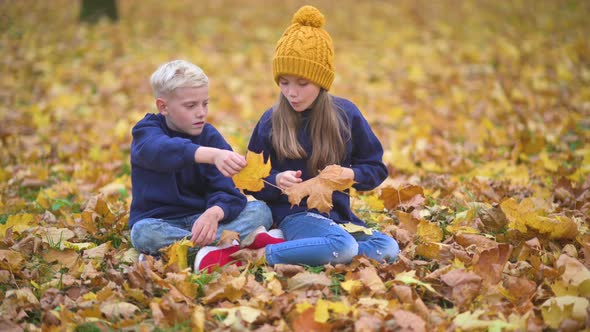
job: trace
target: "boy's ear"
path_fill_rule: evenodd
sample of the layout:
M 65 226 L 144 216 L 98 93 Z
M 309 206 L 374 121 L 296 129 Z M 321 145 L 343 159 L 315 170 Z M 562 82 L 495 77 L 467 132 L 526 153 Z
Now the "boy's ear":
M 167 115 L 167 104 L 165 100 L 161 98 L 157 98 L 156 101 L 156 105 L 159 112 L 160 113 L 164 115 Z

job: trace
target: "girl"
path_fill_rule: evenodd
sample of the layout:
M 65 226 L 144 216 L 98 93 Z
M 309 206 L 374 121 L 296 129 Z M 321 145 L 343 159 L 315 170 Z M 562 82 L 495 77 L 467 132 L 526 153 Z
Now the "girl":
M 333 192 L 333 208 L 329 214 L 321 214 L 316 210 L 307 208 L 306 199 L 293 208 L 279 188 L 283 190 L 315 176 L 328 165 L 336 164 L 343 167 L 342 177 L 355 180 L 354 187 L 359 190 L 371 190 L 380 184 L 388 175 L 386 166 L 382 162 L 382 146 L 358 108 L 348 100 L 330 95 L 328 91 L 334 79 L 334 52 L 331 37 L 323 28 L 324 16 L 313 6 L 304 6 L 295 13 L 292 22 L 278 42 L 272 64 L 274 79 L 280 88 L 279 100 L 276 105 L 264 113 L 255 128 L 249 143 L 249 150 L 260 153 L 271 160 L 272 168 L 271 174 L 265 180 L 276 187 L 267 184 L 262 191 L 248 193 L 268 204 L 273 214 L 273 218 L 287 241 L 255 250 L 243 250 L 233 255 L 238 258 L 261 259 L 269 264 L 301 264 L 317 266 L 329 263 L 349 263 L 355 255 L 365 255 L 381 262 L 392 262 L 400 252 L 397 242 L 391 237 L 376 231 L 369 235 L 362 233 L 350 234 L 338 224 L 351 223 L 366 226 L 351 210 L 349 196 L 345 193 Z

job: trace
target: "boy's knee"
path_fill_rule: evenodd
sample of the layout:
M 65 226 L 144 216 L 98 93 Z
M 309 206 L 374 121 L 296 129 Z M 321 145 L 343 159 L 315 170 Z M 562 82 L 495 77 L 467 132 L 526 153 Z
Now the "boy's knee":
M 255 217 L 256 221 L 257 221 L 267 229 L 271 227 L 273 223 L 271 211 L 267 204 L 261 201 L 251 201 L 246 204 L 246 209 L 248 209 L 252 212 Z
M 156 250 L 154 253 L 154 244 L 157 239 L 150 235 L 154 235 L 153 228 L 151 224 L 147 221 L 141 220 L 134 224 L 131 230 L 130 235 L 131 241 L 134 248 L 140 252 L 148 253 L 153 255 L 158 253 Z

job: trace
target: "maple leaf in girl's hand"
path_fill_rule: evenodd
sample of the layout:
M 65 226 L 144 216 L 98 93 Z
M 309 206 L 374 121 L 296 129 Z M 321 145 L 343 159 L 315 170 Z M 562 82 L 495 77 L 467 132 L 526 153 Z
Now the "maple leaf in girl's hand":
M 298 205 L 304 197 L 309 196 L 307 202 L 308 208 L 315 208 L 322 213 L 327 213 L 333 208 L 332 199 L 332 195 L 333 191 L 343 191 L 351 187 L 354 183 L 354 179 L 346 174 L 341 166 L 337 165 L 329 165 L 321 171 L 319 175 L 295 185 L 283 191 L 289 196 L 289 202 L 293 205 Z
M 233 180 L 237 188 L 254 192 L 261 191 L 264 187 L 264 183 L 262 179 L 266 177 L 270 174 L 271 166 L 270 160 L 266 163 L 264 163 L 264 158 L 262 153 L 255 153 L 251 151 L 247 151 L 246 157 L 247 165 L 237 174 L 232 177 Z

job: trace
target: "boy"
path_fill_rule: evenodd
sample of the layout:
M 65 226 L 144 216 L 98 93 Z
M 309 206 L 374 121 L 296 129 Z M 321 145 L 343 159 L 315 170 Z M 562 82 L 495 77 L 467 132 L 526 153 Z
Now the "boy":
M 132 132 L 131 157 L 132 199 L 129 222 L 132 244 L 138 251 L 152 255 L 158 255 L 160 249 L 187 237 L 199 248 L 218 241 L 223 230 L 231 230 L 239 233 L 242 239 L 254 231 L 264 233 L 272 224 L 271 212 L 265 203 L 258 201 L 248 202 L 245 196 L 236 189 L 230 177 L 246 166 L 245 158 L 234 152 L 218 131 L 206 121 L 208 110 L 209 93 L 208 78 L 198 66 L 183 60 L 175 60 L 162 65 L 152 74 L 150 82 L 155 96 L 155 101 L 159 114 L 148 114 L 134 126 Z M 199 255 L 199 260 L 195 262 L 195 272 L 212 263 L 222 265 L 234 259 L 228 256 L 240 248 L 237 246 L 226 248 L 204 247 Z

